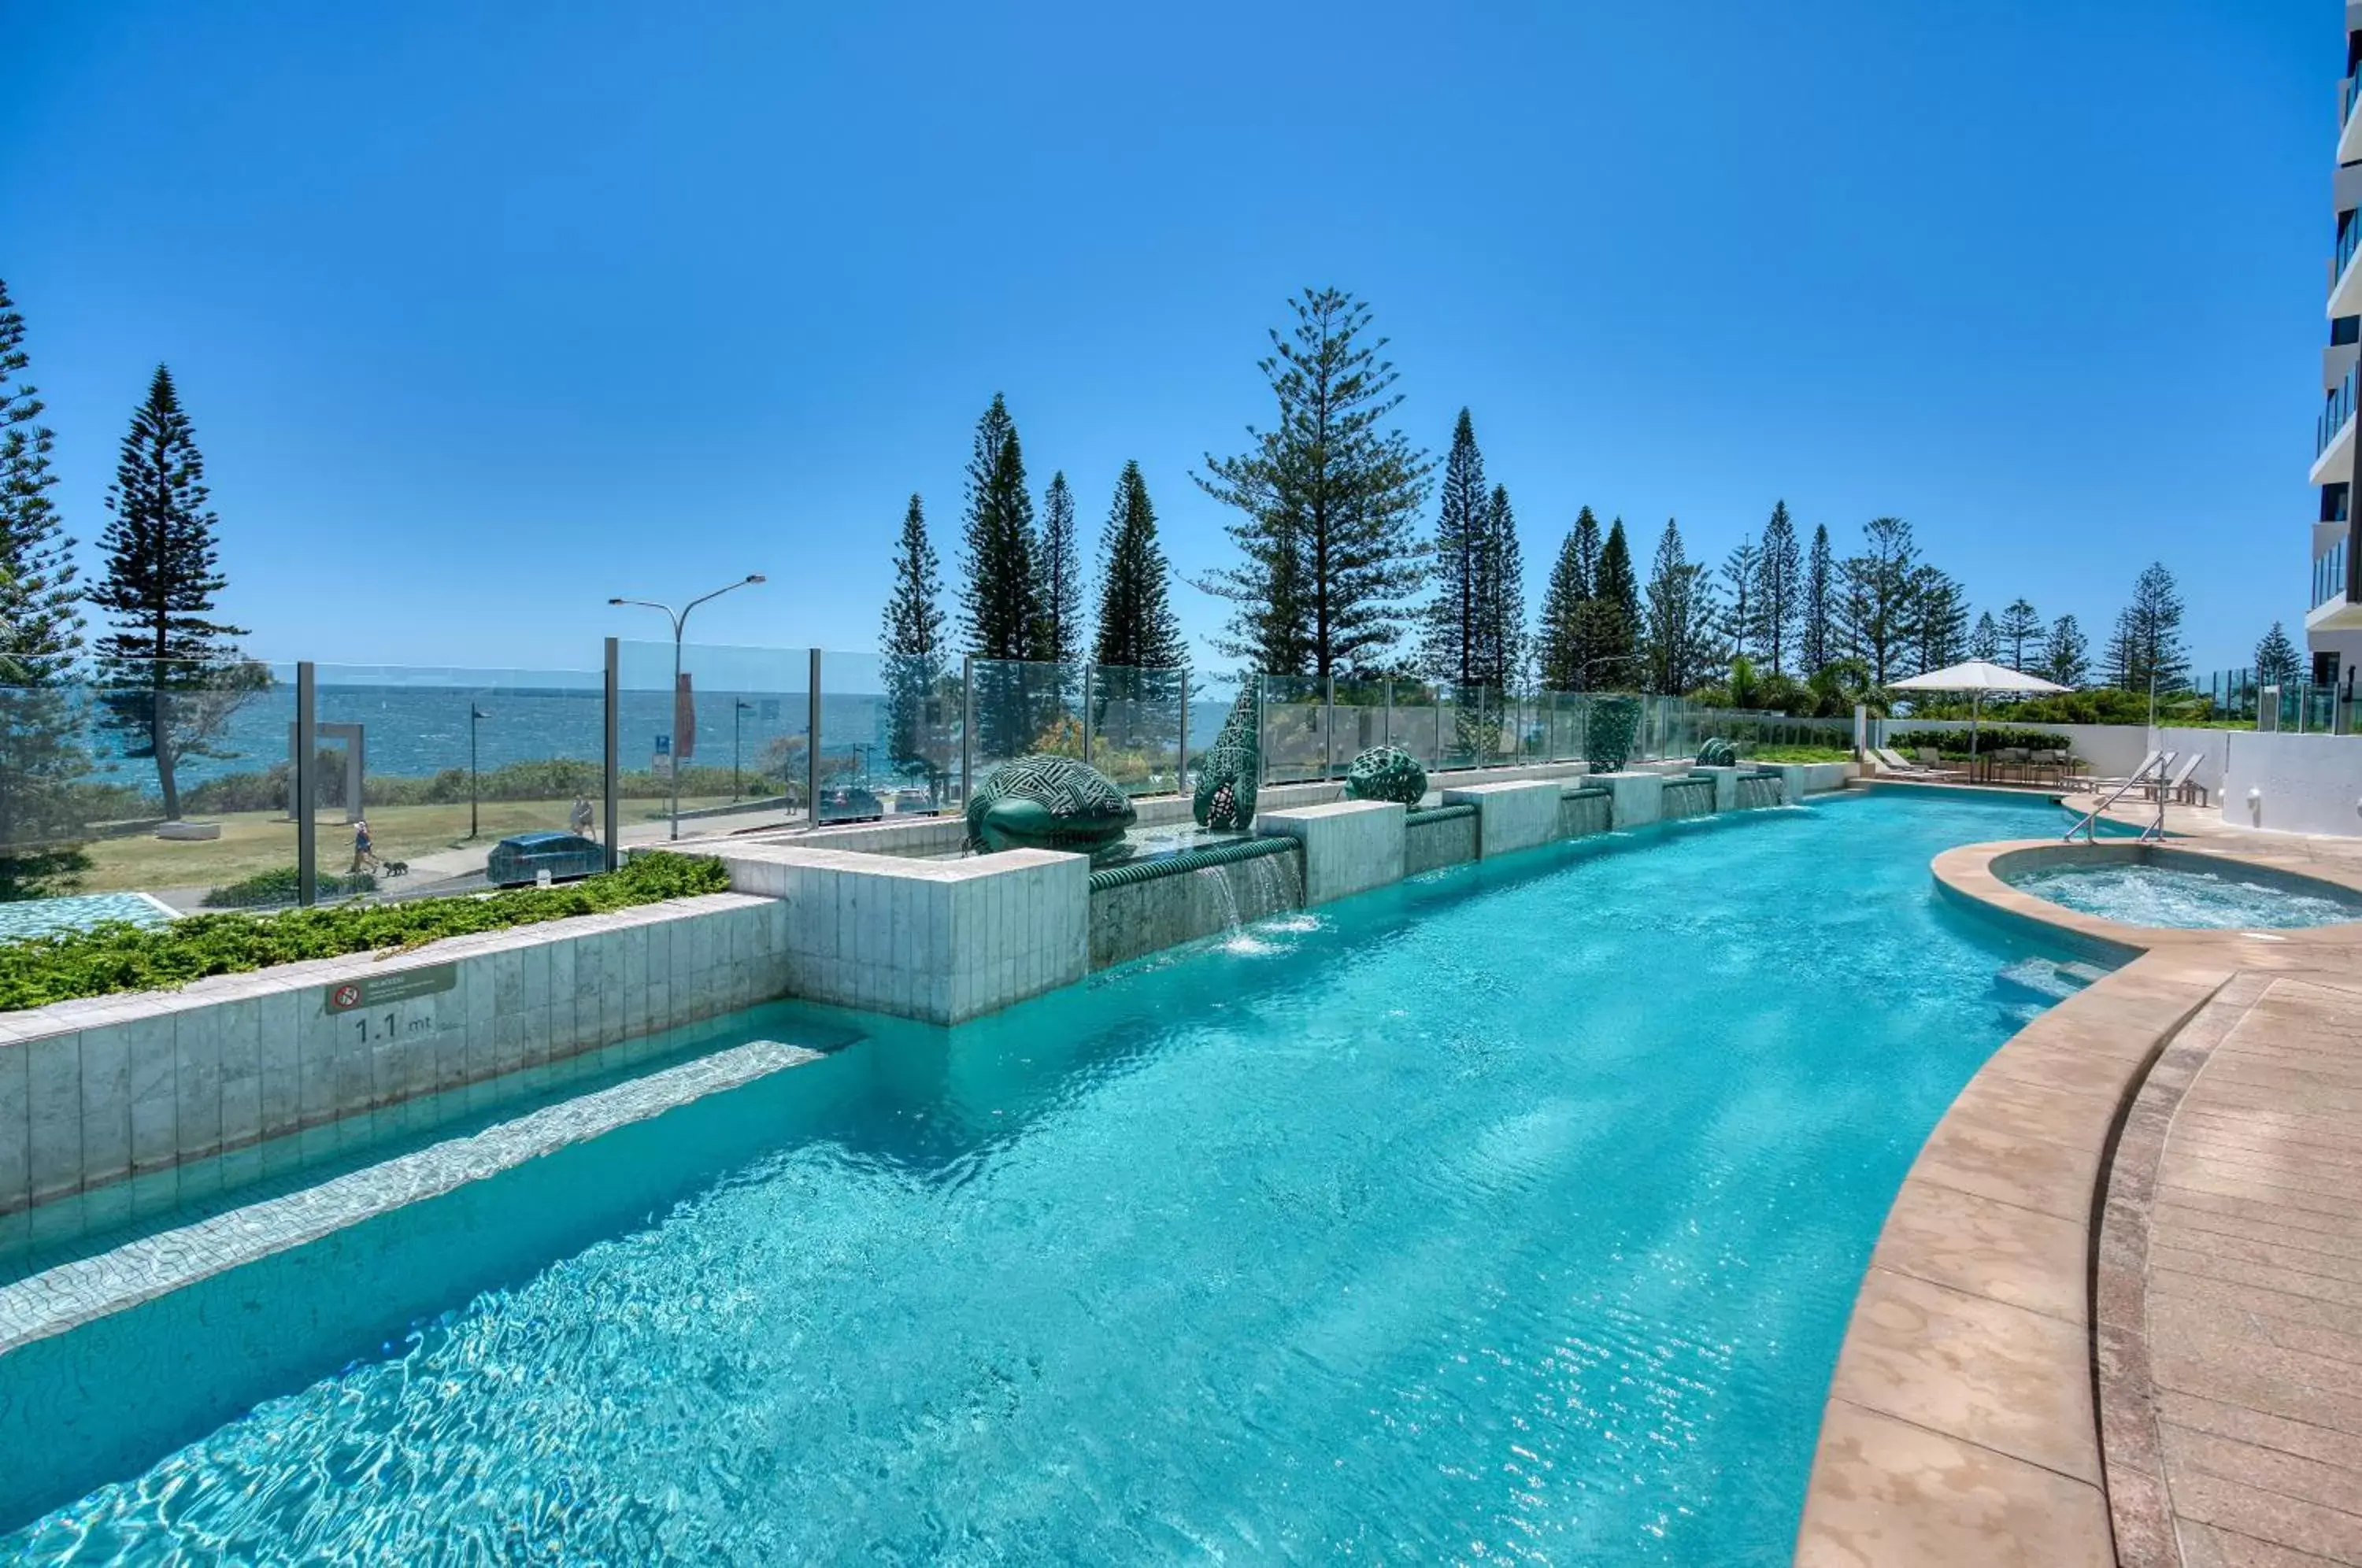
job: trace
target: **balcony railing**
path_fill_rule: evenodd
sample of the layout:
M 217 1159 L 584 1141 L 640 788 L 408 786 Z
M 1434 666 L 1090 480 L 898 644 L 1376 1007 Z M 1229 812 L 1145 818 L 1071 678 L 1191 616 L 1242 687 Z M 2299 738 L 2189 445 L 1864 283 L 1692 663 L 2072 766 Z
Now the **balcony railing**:
M 2341 125 L 2353 115 L 2358 94 L 2362 94 L 2362 71 L 2358 71 L 2345 83 L 2342 97 Z
M 2317 421 L 2316 458 L 2325 452 L 2353 416 L 2356 392 L 2356 370 L 2362 370 L 2362 361 L 2349 369 L 2336 389 L 2330 393 L 2325 405 Z
M 2362 211 L 2350 215 L 2342 228 L 2336 244 L 2332 280 L 2333 288 L 2343 276 L 2356 249 L 2357 242 L 2362 242 Z
M 2346 563 L 2347 541 L 2341 538 L 2313 562 L 2312 593 L 2309 608 L 2316 608 L 2345 593 L 2347 581 Z

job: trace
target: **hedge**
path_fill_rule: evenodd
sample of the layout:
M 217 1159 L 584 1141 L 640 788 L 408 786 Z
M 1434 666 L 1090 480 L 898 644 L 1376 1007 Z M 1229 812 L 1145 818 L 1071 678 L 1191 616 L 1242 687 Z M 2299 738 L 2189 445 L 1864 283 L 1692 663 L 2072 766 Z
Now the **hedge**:
M 2019 748 L 2070 751 L 2073 744 L 2066 734 L 2019 728 L 1984 726 L 1975 732 L 1977 754 L 1987 755 L 2001 748 Z M 1971 729 L 1966 726 L 1957 729 L 1926 730 L 1888 730 L 1888 744 L 1893 749 L 1906 751 L 1931 746 L 1943 754 L 1966 756 L 1970 750 Z
M 403 951 L 446 937 L 494 931 L 729 889 L 727 870 L 717 861 L 654 851 L 635 856 L 621 869 L 557 887 L 372 904 L 352 903 L 264 914 L 233 913 L 190 915 L 156 929 L 112 922 L 83 931 L 29 938 L 0 947 L 0 1010 L 19 1010 L 77 998 L 177 988 L 204 977 L 256 970 L 281 964 L 360 953 Z

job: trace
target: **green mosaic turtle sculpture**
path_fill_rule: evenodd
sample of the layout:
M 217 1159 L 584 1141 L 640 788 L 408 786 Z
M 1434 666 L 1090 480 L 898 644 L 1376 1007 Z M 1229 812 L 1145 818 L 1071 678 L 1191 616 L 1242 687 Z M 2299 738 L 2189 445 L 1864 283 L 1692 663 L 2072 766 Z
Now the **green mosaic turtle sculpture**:
M 1428 780 L 1422 763 L 1407 752 L 1393 745 L 1381 745 L 1363 750 L 1349 764 L 1344 790 L 1348 799 L 1396 802 L 1407 807 L 1417 807 L 1425 795 Z
M 981 853 L 1032 847 L 1092 855 L 1115 846 L 1136 820 L 1137 811 L 1118 785 L 1090 767 L 1071 757 L 1032 754 L 1002 764 L 991 772 L 966 805 L 967 847 Z
M 1703 767 L 1733 767 L 1738 765 L 1739 759 L 1735 745 L 1727 738 L 1715 737 L 1705 741 L 1697 756 L 1696 766 Z
M 1591 707 L 1585 751 L 1592 771 L 1599 773 L 1620 771 L 1628 761 L 1639 728 L 1640 714 L 1639 700 L 1628 697 L 1612 697 L 1598 700 Z
M 1193 799 L 1193 817 L 1198 825 L 1224 831 L 1244 831 L 1253 825 L 1260 770 L 1258 723 L 1259 711 L 1252 680 L 1244 688 L 1212 745 L 1201 755 Z

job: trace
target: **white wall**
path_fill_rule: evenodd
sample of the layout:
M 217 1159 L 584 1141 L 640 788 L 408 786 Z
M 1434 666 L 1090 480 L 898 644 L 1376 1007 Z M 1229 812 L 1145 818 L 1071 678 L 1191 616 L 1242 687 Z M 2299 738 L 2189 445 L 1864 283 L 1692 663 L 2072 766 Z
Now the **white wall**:
M 2228 734 L 2226 787 L 2223 796 L 2224 823 L 2230 826 L 2357 836 L 2362 831 L 2362 737 L 2238 732 Z M 2252 807 L 2246 798 L 2250 789 L 2259 793 Z
M 2104 778 L 2127 777 L 2152 747 L 2146 726 L 2025 723 L 1988 717 L 1983 727 L 2031 730 L 2067 736 L 2073 755 L 2088 762 L 2091 774 Z M 1907 737 L 1915 731 L 1969 729 L 1967 720 L 1889 720 L 1884 726 L 1890 744 L 1908 754 Z

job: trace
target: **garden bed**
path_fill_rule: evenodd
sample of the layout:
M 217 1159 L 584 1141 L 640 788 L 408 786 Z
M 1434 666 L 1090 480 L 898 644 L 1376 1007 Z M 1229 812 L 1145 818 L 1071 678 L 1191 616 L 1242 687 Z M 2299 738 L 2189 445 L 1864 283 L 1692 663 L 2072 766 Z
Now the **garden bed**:
M 718 861 L 662 853 L 637 854 L 621 869 L 560 887 L 255 914 L 195 914 L 154 930 L 119 922 L 0 946 L 0 1010 L 16 1010 L 78 998 L 173 988 L 204 977 L 263 969 L 276 965 L 366 952 L 407 950 L 446 937 L 500 930 L 729 890 L 729 874 Z

